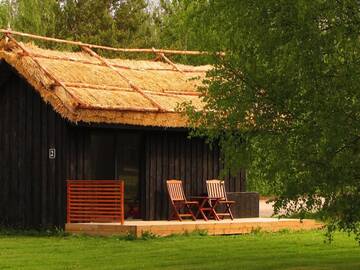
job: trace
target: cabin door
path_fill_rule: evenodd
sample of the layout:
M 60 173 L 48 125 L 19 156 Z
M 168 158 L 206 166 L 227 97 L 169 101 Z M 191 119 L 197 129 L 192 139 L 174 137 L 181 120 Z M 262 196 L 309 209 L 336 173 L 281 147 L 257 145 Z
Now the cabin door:
M 140 183 L 141 151 L 141 135 L 137 133 L 121 133 L 116 136 L 116 151 L 115 174 L 115 178 L 120 179 L 125 181 L 125 217 L 129 219 L 141 219 L 140 198 Z
M 94 130 L 91 134 L 90 145 L 91 156 L 89 169 L 91 177 L 91 179 L 102 180 L 120 179 L 125 181 L 125 218 L 133 219 L 137 219 L 141 218 L 140 184 L 141 174 L 140 168 L 141 166 L 141 135 L 137 133 L 112 132 L 98 130 Z

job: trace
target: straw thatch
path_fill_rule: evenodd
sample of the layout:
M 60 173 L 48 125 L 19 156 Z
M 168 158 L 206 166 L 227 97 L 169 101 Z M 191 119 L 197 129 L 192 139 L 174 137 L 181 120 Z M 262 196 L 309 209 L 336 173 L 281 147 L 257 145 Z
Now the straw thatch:
M 86 122 L 123 124 L 147 126 L 176 127 L 186 127 L 187 119 L 175 110 L 179 104 L 190 101 L 199 111 L 203 106 L 197 90 L 210 66 L 202 66 L 198 67 L 169 63 L 139 60 L 111 59 L 104 59 L 90 49 L 90 54 L 85 47 L 83 52 L 76 53 L 42 49 L 30 44 L 23 44 L 10 37 L 10 41 L 3 39 L 0 44 L 0 59 L 8 63 L 36 89 L 45 101 L 51 104 L 53 109 L 72 122 Z

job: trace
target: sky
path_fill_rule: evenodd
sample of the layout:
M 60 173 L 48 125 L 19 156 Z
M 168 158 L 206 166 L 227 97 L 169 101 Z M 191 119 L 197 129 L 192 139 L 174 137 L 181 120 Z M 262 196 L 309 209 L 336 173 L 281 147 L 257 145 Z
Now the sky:
M 153 8 L 157 6 L 158 5 L 159 5 L 160 0 L 147 0 L 148 3 L 151 8 Z

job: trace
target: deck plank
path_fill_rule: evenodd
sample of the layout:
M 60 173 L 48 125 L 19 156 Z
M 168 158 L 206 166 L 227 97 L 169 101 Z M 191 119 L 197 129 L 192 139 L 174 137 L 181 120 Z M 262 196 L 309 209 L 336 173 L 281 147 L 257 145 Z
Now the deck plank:
M 125 221 L 124 225 L 117 223 L 78 223 L 66 224 L 65 228 L 66 232 L 76 234 L 100 235 L 104 236 L 117 235 L 126 235 L 131 234 L 139 237 L 145 233 L 151 233 L 155 235 L 164 236 L 176 234 L 190 233 L 194 231 L 206 231 L 210 235 L 246 234 L 255 230 L 259 230 L 269 232 L 276 232 L 284 229 L 293 230 L 308 230 L 321 228 L 324 225 L 314 220 L 305 220 L 301 221 L 297 219 L 287 219 L 265 218 L 246 218 L 242 219 L 215 221 L 185 221 L 181 222 L 177 221 Z

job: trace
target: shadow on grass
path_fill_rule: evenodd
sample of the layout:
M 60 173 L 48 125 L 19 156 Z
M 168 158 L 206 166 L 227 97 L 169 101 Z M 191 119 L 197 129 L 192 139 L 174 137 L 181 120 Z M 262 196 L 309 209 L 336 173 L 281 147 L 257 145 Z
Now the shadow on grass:
M 0 226 L 0 236 L 19 236 L 40 237 L 65 237 L 70 235 L 63 230 L 64 229 L 54 227 L 52 228 L 35 230 L 37 229 L 27 229 L 10 227 L 4 226 Z
M 60 228 L 37 229 L 30 229 L 18 228 L 14 227 L 0 226 L 0 237 L 17 237 L 21 236 L 30 237 L 59 237 L 66 238 L 64 237 L 79 238 L 95 238 L 112 239 L 128 241 L 133 241 L 137 240 L 139 241 L 143 241 L 161 238 L 165 239 L 168 238 L 189 237 L 200 236 L 208 236 L 208 232 L 204 230 L 198 230 L 190 232 L 186 232 L 181 234 L 170 234 L 172 235 L 162 237 L 147 231 L 143 232 L 141 236 L 137 237 L 133 234 L 120 235 L 108 236 L 98 236 L 82 234 L 73 234 L 65 232 L 64 230 Z

